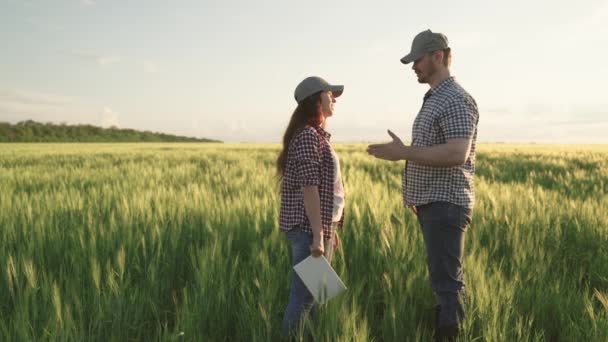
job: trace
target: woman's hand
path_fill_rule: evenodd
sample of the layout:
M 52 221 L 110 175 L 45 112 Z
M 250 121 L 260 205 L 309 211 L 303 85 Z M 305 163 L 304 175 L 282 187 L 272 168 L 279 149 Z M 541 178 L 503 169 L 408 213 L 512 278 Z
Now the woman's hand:
M 322 235 L 318 237 L 313 237 L 313 242 L 311 246 L 310 247 L 312 256 L 314 257 L 318 257 L 323 255 L 324 253 L 324 247 Z

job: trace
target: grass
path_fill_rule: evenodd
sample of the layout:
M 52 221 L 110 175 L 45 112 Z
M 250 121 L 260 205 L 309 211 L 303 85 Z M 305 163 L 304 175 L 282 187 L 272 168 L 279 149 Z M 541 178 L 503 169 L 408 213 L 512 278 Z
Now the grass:
M 201 144 L 0 144 L 0 339 L 9 341 L 60 340 L 264 341 L 277 339 L 289 285 L 289 246 L 277 228 L 279 197 L 273 168 L 279 145 Z M 481 145 L 478 152 L 476 185 L 477 199 L 472 223 L 467 232 L 465 266 L 469 304 L 463 341 L 608 341 L 608 146 Z M 417 220 L 401 205 L 400 182 L 401 163 L 379 162 L 367 156 L 363 145 L 338 145 L 347 195 L 346 220 L 341 236 L 343 244 L 333 263 L 350 290 L 323 307 L 314 324 L 308 324 L 304 333 L 324 341 L 429 340 L 432 334 L 434 299 L 428 284 L 424 247 Z

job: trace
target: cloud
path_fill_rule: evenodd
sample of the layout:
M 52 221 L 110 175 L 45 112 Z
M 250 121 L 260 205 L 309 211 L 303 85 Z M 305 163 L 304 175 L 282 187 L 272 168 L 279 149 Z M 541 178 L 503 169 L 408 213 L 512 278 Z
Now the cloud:
M 106 66 L 117 63 L 121 60 L 121 57 L 116 55 L 104 54 L 89 50 L 74 50 L 69 53 L 72 55 L 86 61 L 93 61 L 98 65 L 103 67 Z
M 608 1 L 604 1 L 597 9 L 593 10 L 587 23 L 594 28 L 602 30 L 602 32 L 606 32 L 607 28 L 605 24 L 608 19 Z
M 65 122 L 71 124 L 89 124 L 100 125 L 106 127 L 115 126 L 119 126 L 119 113 L 115 111 L 108 106 L 102 106 L 84 99 L 60 95 L 25 92 L 12 89 L 0 89 L 0 122 L 17 122 L 27 120 L 32 120 L 40 122 Z
M 544 32 L 539 33 L 538 36 L 543 36 L 543 45 L 554 47 L 554 49 L 549 51 L 557 56 L 568 54 L 568 63 L 573 58 L 579 58 L 585 51 L 579 49 L 593 44 L 595 52 L 599 46 L 600 48 L 605 47 L 605 37 L 608 32 L 608 25 L 604 24 L 608 21 L 608 0 L 594 7 L 590 5 L 586 14 L 588 15 L 565 22 L 561 25 L 553 27 L 547 27 Z M 536 40 L 533 44 L 539 44 Z M 559 54 L 554 52 L 559 50 Z
M 92 106 L 80 103 L 67 104 L 58 106 L 54 104 L 19 102 L 0 100 L 0 121 L 16 122 L 30 119 L 42 122 L 71 122 L 75 123 L 88 122 L 87 118 L 91 117 L 93 113 Z
M 45 20 L 37 19 L 33 17 L 26 17 L 22 19 L 24 23 L 39 30 L 54 31 L 62 31 L 66 29 L 63 25 L 55 23 L 50 20 L 45 18 Z
M 81 0 L 80 3 L 85 6 L 91 6 L 96 4 L 96 1 L 94 0 Z
M 12 90 L 6 90 L 0 89 L 0 104 L 9 105 L 43 106 L 62 107 L 75 103 L 77 101 L 75 98 L 63 96 L 35 93 L 31 93 Z
M 159 68 L 157 64 L 151 61 L 147 60 L 146 60 L 141 63 L 143 67 L 144 72 L 149 73 L 157 73 L 159 72 Z
M 105 67 L 119 63 L 125 63 L 131 66 L 131 68 L 138 69 L 146 73 L 153 74 L 161 72 L 161 69 L 156 62 L 149 59 L 144 59 L 134 58 L 127 56 L 121 56 L 117 54 L 101 53 L 94 50 L 84 49 L 74 49 L 68 52 L 68 54 L 87 62 L 92 62 L 101 67 Z
M 103 127 L 119 127 L 118 113 L 114 111 L 110 108 L 108 107 L 104 107 L 100 114 L 100 125 Z
M 497 42 L 496 38 L 487 33 L 481 32 L 471 32 L 460 32 L 450 33 L 449 37 L 450 46 L 456 46 L 459 50 L 463 50 L 471 48 L 494 46 Z

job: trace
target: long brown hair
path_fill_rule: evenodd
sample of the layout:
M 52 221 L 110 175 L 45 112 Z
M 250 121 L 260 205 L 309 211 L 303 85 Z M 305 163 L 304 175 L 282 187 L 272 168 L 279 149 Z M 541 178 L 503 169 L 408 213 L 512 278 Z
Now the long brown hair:
M 287 164 L 287 155 L 290 143 L 295 133 L 306 126 L 319 127 L 323 120 L 320 107 L 320 91 L 302 100 L 298 104 L 292 115 L 283 137 L 283 147 L 277 159 L 276 165 L 279 178 L 279 182 L 282 178 Z

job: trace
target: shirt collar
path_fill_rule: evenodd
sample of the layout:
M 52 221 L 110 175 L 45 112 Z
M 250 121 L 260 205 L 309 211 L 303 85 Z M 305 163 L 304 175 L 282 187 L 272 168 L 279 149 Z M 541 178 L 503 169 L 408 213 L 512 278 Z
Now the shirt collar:
M 451 76 L 441 82 L 437 85 L 437 87 L 429 89 L 425 94 L 424 97 L 424 101 L 425 101 L 431 96 L 436 93 L 440 92 L 444 89 L 450 86 L 454 83 L 455 83 L 455 80 L 453 76 Z
M 319 127 L 315 127 L 316 131 L 323 136 L 324 136 L 327 141 L 329 141 L 331 137 L 331 134 L 323 129 L 321 126 L 317 126 Z

